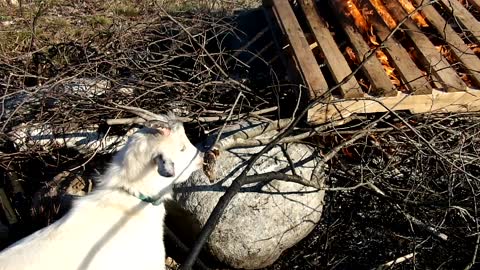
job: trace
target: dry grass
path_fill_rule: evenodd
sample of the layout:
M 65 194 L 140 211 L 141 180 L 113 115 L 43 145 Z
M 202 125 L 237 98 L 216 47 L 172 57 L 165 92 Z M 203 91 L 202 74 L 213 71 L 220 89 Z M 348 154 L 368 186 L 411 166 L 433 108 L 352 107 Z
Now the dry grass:
M 149 23 L 159 16 L 160 7 L 171 13 L 217 12 L 230 13 L 236 9 L 257 7 L 261 2 L 256 0 L 228 1 L 204 0 L 200 1 L 186 0 L 181 1 L 175 0 L 125 1 L 118 0 L 100 1 L 96 0 L 84 1 L 45 0 L 41 1 L 24 1 L 21 7 L 8 5 L 4 1 L 0 1 L 1 5 L 0 14 L 0 57 L 7 57 L 18 56 L 24 53 L 41 49 L 53 43 L 72 41 L 81 43 L 88 42 L 102 34 L 108 33 L 110 27 L 114 25 L 131 25 L 137 23 Z

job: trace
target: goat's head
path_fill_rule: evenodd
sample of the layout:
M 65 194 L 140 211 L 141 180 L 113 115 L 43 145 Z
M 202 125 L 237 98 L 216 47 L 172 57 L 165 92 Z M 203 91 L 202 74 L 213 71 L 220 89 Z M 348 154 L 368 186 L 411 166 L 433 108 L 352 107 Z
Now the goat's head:
M 168 121 L 150 121 L 146 123 L 144 127 L 131 136 L 125 146 L 117 155 L 113 161 L 120 173 L 120 181 L 119 185 L 132 191 L 137 191 L 151 196 L 172 184 L 172 183 L 186 181 L 193 171 L 202 168 L 203 160 L 203 156 L 197 148 L 191 144 L 185 133 L 182 123 L 179 122 L 170 117 Z

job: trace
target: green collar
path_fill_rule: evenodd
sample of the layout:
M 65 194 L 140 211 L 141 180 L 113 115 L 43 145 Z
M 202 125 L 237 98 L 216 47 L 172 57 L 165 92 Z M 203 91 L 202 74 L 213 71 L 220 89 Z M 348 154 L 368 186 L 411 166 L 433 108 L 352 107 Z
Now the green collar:
M 133 193 L 128 190 L 124 188 L 121 188 L 121 190 L 122 190 L 130 195 L 135 197 L 139 199 L 144 202 L 149 203 L 150 203 L 155 206 L 162 204 L 163 200 L 159 199 L 156 199 L 149 196 L 145 196 L 145 195 L 139 192 L 138 195 L 134 193 Z
M 140 193 L 138 194 L 140 195 L 136 196 L 134 194 L 130 194 L 138 198 L 142 201 L 145 202 L 150 203 L 155 206 L 161 205 L 162 201 L 161 199 L 155 199 L 151 197 L 143 195 L 144 194 Z

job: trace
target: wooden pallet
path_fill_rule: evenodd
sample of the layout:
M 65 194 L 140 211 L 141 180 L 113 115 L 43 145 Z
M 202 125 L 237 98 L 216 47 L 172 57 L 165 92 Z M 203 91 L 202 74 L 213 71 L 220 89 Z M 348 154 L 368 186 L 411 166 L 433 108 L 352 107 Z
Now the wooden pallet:
M 309 98 L 313 100 L 322 97 L 325 101 L 309 111 L 308 121 L 312 123 L 320 123 L 348 116 L 355 113 L 371 113 L 392 110 L 407 110 L 413 113 L 480 111 L 480 89 L 480 73 L 480 59 L 469 46 L 480 41 L 480 22 L 457 0 L 440 0 L 438 6 L 425 6 L 420 9 L 420 13 L 429 25 L 429 35 L 423 32 L 407 11 L 408 7 L 402 6 L 398 0 L 383 1 L 385 6 L 374 5 L 382 1 L 374 0 L 322 0 L 317 2 L 313 0 L 298 0 L 293 2 L 286 0 L 265 0 L 264 5 L 284 35 L 280 39 L 286 42 L 279 47 L 288 48 L 297 71 L 309 91 Z M 386 40 L 380 50 L 388 57 L 389 65 L 394 68 L 399 82 L 394 85 L 381 62 L 375 54 L 362 64 L 363 60 L 382 40 Z M 468 35 L 468 40 L 455 30 L 438 11 L 450 12 Z M 432 40 L 434 30 L 437 40 L 442 37 L 451 55 L 449 60 L 436 48 Z M 329 26 L 327 19 L 321 16 L 319 10 L 320 6 L 335 15 L 335 34 Z M 357 63 L 342 51 L 342 42 L 347 43 L 357 58 Z M 422 0 L 404 0 L 415 7 L 421 6 Z M 479 0 L 467 0 L 470 4 L 480 12 Z M 396 34 L 391 36 L 391 30 L 397 26 L 402 21 L 401 30 Z M 341 31 L 346 40 L 340 41 L 334 38 L 337 31 Z M 369 10 L 367 19 L 359 10 Z M 331 91 L 332 87 L 342 82 L 336 91 Z M 357 67 L 360 71 L 353 76 L 349 76 Z M 353 9 L 346 4 L 352 4 L 362 9 Z M 356 17 L 348 15 L 356 12 L 360 15 Z M 362 23 L 368 25 L 367 31 L 362 27 Z M 316 46 L 319 50 L 313 51 Z

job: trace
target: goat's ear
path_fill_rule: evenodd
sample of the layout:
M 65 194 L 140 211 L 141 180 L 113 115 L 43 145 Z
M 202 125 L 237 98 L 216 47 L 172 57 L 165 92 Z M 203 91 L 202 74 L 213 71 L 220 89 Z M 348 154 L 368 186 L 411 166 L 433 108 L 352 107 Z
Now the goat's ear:
M 175 175 L 175 169 L 173 160 L 167 159 L 162 155 L 158 155 L 155 159 L 155 160 L 157 164 L 157 170 L 160 175 L 164 177 L 174 177 Z
M 165 136 L 169 136 L 171 132 L 171 128 L 169 124 L 166 122 L 158 120 L 151 120 L 153 121 L 148 121 L 144 124 L 146 127 L 154 129 L 158 131 L 161 135 Z

